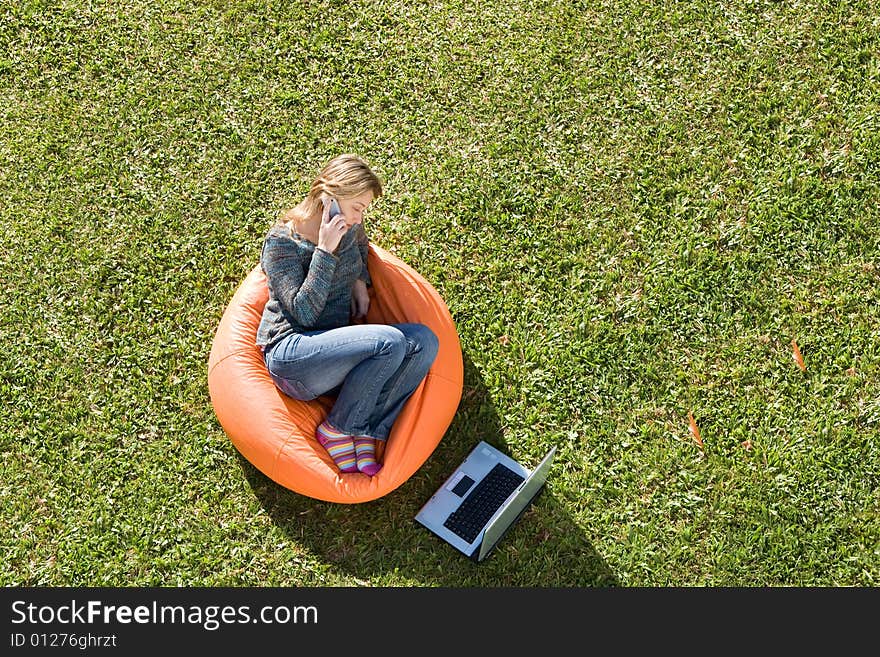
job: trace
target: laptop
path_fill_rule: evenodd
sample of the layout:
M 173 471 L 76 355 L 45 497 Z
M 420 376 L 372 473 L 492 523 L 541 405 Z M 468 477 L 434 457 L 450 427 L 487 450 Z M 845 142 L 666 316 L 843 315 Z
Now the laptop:
M 416 514 L 416 521 L 474 561 L 480 562 L 489 555 L 507 531 L 512 527 L 543 488 L 556 452 L 555 445 L 532 471 L 482 440 Z

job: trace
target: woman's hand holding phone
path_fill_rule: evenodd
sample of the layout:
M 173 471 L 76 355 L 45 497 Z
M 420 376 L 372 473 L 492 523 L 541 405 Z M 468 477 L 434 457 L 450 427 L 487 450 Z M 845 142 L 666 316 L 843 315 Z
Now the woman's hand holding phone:
M 324 198 L 323 203 L 323 209 L 321 225 L 319 231 L 318 242 L 317 246 L 329 253 L 333 253 L 338 246 L 341 239 L 348 230 L 344 216 L 335 199 Z M 331 218 L 331 207 L 334 214 Z

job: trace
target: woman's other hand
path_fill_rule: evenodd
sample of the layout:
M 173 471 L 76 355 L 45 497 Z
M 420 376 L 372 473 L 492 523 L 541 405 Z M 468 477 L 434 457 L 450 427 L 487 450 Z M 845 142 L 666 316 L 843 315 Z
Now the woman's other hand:
M 352 292 L 351 313 L 354 319 L 361 319 L 365 318 L 369 308 L 370 300 L 366 284 L 363 280 L 358 279 L 354 282 Z

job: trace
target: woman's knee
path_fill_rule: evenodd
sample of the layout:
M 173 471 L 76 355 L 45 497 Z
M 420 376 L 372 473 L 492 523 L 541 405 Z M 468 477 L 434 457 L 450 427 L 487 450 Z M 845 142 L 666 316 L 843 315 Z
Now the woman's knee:
M 405 332 L 407 340 L 408 354 L 420 354 L 421 357 L 432 362 L 436 357 L 439 347 L 439 339 L 431 328 L 423 324 L 411 324 L 406 327 Z
M 399 329 L 393 326 L 387 325 L 377 325 L 371 329 L 371 336 L 375 341 L 375 348 L 378 355 L 386 356 L 398 353 L 405 355 L 408 343 L 406 335 Z

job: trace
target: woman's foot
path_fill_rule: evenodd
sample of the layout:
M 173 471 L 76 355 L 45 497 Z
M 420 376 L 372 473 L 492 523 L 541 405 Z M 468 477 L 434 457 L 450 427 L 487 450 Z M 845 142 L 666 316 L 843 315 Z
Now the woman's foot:
M 367 437 L 357 437 L 353 440 L 356 453 L 356 458 L 357 470 L 371 477 L 381 470 L 382 466 L 376 459 L 376 443 L 375 439 Z
M 342 473 L 358 472 L 358 462 L 353 437 L 338 431 L 325 420 L 316 428 L 316 437 L 318 441 L 327 451 Z

